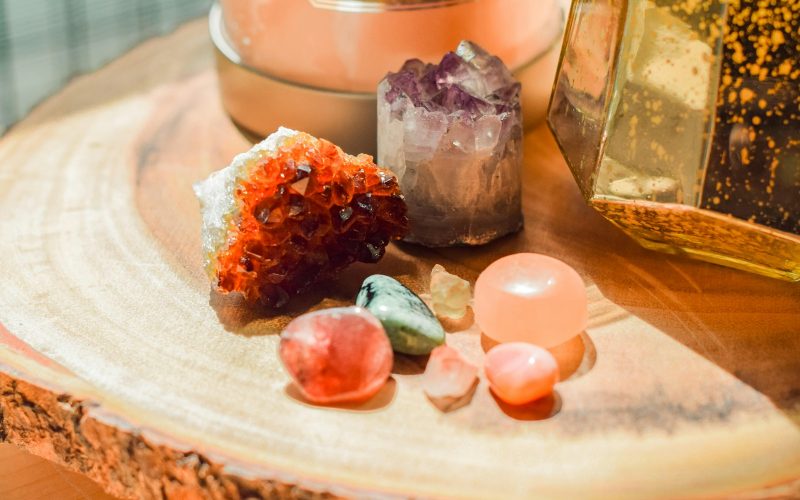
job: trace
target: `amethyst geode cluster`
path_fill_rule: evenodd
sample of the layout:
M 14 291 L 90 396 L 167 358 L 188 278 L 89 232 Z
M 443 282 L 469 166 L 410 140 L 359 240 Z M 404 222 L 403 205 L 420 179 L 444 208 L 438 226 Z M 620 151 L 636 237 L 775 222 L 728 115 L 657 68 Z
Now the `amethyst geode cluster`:
M 378 87 L 378 163 L 393 170 L 397 176 L 408 205 L 411 228 L 406 240 L 434 247 L 464 244 L 482 244 L 517 230 L 522 226 L 521 201 L 522 119 L 520 100 L 520 86 L 499 58 L 491 55 L 475 44 L 465 41 L 453 52 L 447 53 L 438 65 L 424 63 L 416 59 L 407 61 L 398 72 L 388 74 Z

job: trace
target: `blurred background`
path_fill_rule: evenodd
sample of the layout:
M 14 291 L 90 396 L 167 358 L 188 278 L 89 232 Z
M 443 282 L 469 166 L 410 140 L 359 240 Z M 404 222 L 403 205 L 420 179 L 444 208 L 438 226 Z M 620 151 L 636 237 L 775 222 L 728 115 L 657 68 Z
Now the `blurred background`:
M 169 33 L 187 20 L 207 14 L 212 0 L 0 0 L 0 135 L 15 122 L 23 117 L 40 101 L 58 90 L 73 77 L 104 65 L 149 37 Z M 67 500 L 111 500 L 99 487 L 87 478 L 47 461 L 26 453 L 12 445 L 0 444 L 0 500 L 24 500 L 53 498 Z
M 42 99 L 56 91 L 74 76 L 100 67 L 145 39 L 170 32 L 186 20 L 207 14 L 211 0 L 0 0 L 0 134 L 25 114 Z

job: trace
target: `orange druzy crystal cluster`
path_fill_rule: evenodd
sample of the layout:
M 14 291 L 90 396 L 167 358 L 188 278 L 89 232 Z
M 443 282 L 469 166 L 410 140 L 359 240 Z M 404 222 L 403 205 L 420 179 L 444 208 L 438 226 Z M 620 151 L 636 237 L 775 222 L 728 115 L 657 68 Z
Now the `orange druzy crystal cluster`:
M 283 141 L 277 150 L 264 156 L 234 188 L 238 216 L 231 219 L 227 235 L 227 244 L 217 253 L 215 267 L 218 288 L 225 292 L 241 292 L 247 300 L 273 307 L 283 306 L 291 296 L 309 288 L 312 284 L 335 276 L 340 270 L 354 262 L 376 262 L 382 257 L 389 240 L 402 238 L 407 230 L 406 206 L 393 173 L 375 165 L 369 155 L 350 156 L 330 142 L 301 132 Z

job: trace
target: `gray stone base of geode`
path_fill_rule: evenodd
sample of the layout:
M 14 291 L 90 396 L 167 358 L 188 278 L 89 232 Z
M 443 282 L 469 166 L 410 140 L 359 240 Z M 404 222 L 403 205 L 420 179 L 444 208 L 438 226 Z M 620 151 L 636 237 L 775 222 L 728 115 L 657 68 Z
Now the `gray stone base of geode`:
M 474 223 L 473 219 L 460 221 L 435 219 L 427 221 L 422 217 L 415 232 L 413 227 L 411 231 L 402 241 L 434 248 L 457 246 L 468 246 L 483 245 L 505 236 L 518 232 L 523 228 L 524 222 L 522 215 L 517 218 L 504 218 L 494 221 L 486 226 L 492 228 L 479 232 L 470 231 L 469 227 Z
M 407 203 L 410 226 L 406 241 L 430 247 L 442 247 L 462 245 L 481 245 L 520 230 L 523 224 L 521 201 L 521 159 L 522 145 L 521 128 L 517 127 L 511 131 L 512 138 L 490 153 L 466 152 L 451 145 L 451 141 L 446 141 L 438 147 L 430 160 L 416 162 L 407 160 L 403 169 L 398 170 L 398 178 Z

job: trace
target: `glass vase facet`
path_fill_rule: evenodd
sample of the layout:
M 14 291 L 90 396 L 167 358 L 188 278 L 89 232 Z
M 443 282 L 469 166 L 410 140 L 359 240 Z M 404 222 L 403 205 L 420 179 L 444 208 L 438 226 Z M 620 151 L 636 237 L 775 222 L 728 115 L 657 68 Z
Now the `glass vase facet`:
M 685 255 L 788 280 L 800 281 L 800 0 L 574 0 L 547 120 L 588 204 L 648 248 Z

